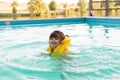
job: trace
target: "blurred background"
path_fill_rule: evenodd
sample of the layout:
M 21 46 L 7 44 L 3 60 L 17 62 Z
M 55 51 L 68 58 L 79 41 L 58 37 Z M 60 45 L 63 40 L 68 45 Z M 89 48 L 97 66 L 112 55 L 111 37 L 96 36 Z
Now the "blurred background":
M 32 19 L 55 18 L 64 18 L 78 17 L 95 16 L 103 17 L 108 16 L 113 17 L 120 16 L 120 0 L 0 0 L 0 20 L 4 20 L 17 19 Z

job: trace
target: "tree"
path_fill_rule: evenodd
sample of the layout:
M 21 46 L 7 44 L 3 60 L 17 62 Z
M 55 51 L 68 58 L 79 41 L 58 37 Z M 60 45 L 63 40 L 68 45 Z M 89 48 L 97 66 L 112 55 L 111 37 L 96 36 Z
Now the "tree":
M 86 12 L 87 8 L 87 4 L 86 0 L 79 0 L 77 4 L 80 8 L 81 17 L 82 15 L 83 17 Z
M 44 11 L 46 7 L 45 3 L 41 0 L 31 0 L 28 2 L 28 6 L 30 14 L 32 18 L 36 16 L 37 15 L 42 18 L 43 16 L 44 18 Z
M 18 4 L 16 0 L 13 0 L 12 4 L 11 2 L 13 16 L 13 19 L 17 19 L 17 11 L 16 6 L 17 8 Z
M 77 13 L 77 16 L 80 16 L 80 8 L 75 8 L 75 12 Z
M 52 11 L 55 11 L 57 7 L 55 6 L 57 6 L 55 1 L 53 0 L 52 0 L 49 5 L 49 9 Z
M 33 18 L 36 16 L 36 11 L 37 13 L 36 9 L 36 5 L 34 4 L 36 4 L 35 0 L 30 0 L 28 3 L 28 8 L 30 13 L 30 17 Z
M 56 17 L 56 12 L 55 11 L 57 7 L 56 2 L 53 0 L 52 0 L 49 5 L 49 9 L 54 12 L 51 14 L 53 17 Z

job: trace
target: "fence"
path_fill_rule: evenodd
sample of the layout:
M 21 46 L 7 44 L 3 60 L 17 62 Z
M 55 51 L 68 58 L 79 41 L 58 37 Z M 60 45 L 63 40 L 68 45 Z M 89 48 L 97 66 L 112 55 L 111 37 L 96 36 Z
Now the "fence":
M 93 0 L 89 0 L 89 4 L 90 16 L 120 16 L 120 0 L 103 0 L 99 1 L 101 0 L 97 1 Z

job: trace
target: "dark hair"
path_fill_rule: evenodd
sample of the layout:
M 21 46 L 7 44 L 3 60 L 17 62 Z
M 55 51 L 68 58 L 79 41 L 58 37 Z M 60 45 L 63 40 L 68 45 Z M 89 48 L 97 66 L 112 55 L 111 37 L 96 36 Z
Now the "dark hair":
M 55 38 L 60 39 L 61 42 L 64 38 L 65 40 L 65 35 L 63 34 L 64 33 L 58 30 L 55 30 L 55 31 L 51 33 L 49 39 L 53 38 L 53 37 Z

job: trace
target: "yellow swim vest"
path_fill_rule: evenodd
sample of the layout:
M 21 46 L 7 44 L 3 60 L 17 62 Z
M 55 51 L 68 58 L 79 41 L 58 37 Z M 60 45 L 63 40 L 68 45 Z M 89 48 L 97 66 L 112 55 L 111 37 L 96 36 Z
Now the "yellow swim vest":
M 66 37 L 61 43 L 61 44 L 56 47 L 53 52 L 52 54 L 51 52 L 52 48 L 49 46 L 47 49 L 47 50 L 51 55 L 52 57 L 56 59 L 61 59 L 59 58 L 65 57 L 64 52 L 65 50 L 65 52 L 69 52 L 68 48 L 66 47 L 70 45 L 70 41 L 71 41 L 70 37 Z

